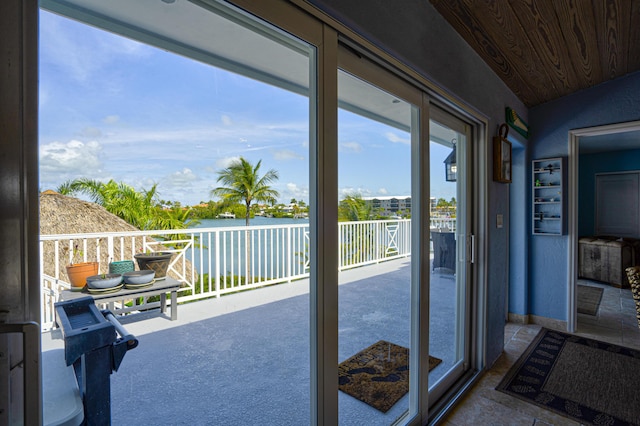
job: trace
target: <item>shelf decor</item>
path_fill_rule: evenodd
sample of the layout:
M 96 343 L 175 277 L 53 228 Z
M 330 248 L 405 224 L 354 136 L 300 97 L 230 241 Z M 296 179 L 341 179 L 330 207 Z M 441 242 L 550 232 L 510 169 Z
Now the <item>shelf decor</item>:
M 563 158 L 548 158 L 546 159 L 533 160 L 532 165 L 532 233 L 535 235 L 562 235 L 564 232 L 564 207 L 563 198 L 564 176 Z
M 493 148 L 494 156 L 493 154 L 494 166 L 494 181 L 505 183 L 511 183 L 512 179 L 511 174 L 511 156 L 512 144 L 507 140 L 508 130 L 507 125 L 503 123 L 499 128 L 498 134 L 499 135 L 493 138 Z

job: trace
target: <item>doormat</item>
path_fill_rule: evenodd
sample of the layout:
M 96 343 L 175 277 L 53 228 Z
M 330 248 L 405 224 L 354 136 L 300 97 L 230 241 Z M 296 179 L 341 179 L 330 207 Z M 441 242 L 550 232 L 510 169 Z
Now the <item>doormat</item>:
M 383 412 L 387 412 L 398 400 L 409 391 L 409 349 L 386 341 L 381 340 L 339 364 L 339 389 L 348 394 Z M 429 356 L 429 372 L 443 360 Z
M 591 315 L 595 316 L 597 314 L 604 290 L 602 288 L 583 285 L 578 285 L 577 292 L 577 312 L 579 313 Z
M 514 397 L 575 420 L 583 424 L 608 425 L 640 425 L 640 393 L 637 388 L 640 381 L 640 351 L 577 336 L 549 330 L 543 328 L 528 348 L 505 376 L 496 389 Z

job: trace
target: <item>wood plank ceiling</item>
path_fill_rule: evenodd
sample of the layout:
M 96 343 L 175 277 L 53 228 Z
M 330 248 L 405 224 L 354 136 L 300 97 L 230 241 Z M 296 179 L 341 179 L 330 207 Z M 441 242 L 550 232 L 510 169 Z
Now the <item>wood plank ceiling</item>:
M 624 75 L 640 69 L 640 0 L 429 0 L 438 11 L 526 105 L 532 107 Z

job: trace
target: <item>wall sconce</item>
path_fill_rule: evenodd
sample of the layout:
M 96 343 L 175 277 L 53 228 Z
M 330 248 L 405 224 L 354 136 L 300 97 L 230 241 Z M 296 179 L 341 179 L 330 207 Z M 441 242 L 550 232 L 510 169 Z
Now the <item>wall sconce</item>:
M 456 140 L 455 137 L 452 141 L 453 146 L 453 150 L 447 157 L 444 161 L 445 167 L 445 177 L 446 181 L 451 182 L 455 182 L 457 179 L 457 163 L 456 156 L 457 158 L 456 149 Z

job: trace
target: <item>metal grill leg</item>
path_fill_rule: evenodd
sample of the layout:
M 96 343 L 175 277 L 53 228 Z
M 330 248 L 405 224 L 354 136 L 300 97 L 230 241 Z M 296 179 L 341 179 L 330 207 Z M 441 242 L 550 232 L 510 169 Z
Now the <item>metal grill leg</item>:
M 111 346 L 106 346 L 90 352 L 83 355 L 82 370 L 82 377 L 80 387 L 83 397 L 85 409 L 85 419 L 89 425 L 111 425 L 110 404 L 110 384 L 111 366 L 112 362 L 111 357 Z

